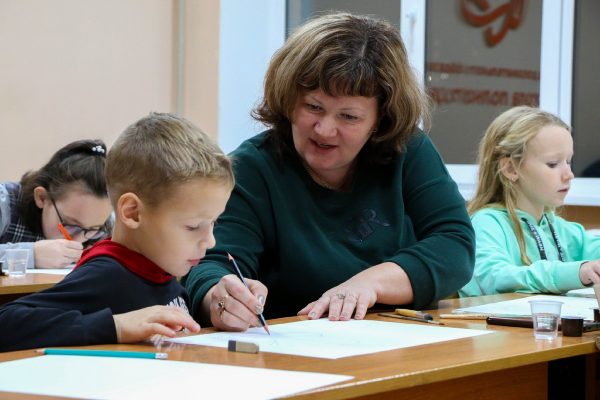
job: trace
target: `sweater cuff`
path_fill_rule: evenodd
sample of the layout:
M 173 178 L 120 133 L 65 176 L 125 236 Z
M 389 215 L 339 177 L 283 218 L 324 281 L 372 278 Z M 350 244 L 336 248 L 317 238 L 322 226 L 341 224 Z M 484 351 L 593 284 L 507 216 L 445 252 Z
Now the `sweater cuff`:
M 579 270 L 581 266 L 584 261 L 573 261 L 571 262 L 566 262 L 559 268 L 555 269 L 557 270 L 556 283 L 557 287 L 561 292 L 565 292 L 573 289 L 577 289 L 585 287 L 582 283 L 579 278 Z
M 212 287 L 218 283 L 221 277 L 218 277 L 206 280 L 199 288 L 196 294 L 192 300 L 192 305 L 193 315 L 197 321 L 209 319 L 210 321 L 210 316 L 202 316 L 205 318 L 201 318 L 202 307 L 202 303 L 207 293 Z
M 90 345 L 97 344 L 111 344 L 118 343 L 116 329 L 112 312 L 108 307 L 99 311 L 89 314 L 84 315 L 81 319 L 84 338 L 85 343 Z
M 431 275 L 427 267 L 422 262 L 420 259 L 404 252 L 386 261 L 392 262 L 396 264 L 405 271 L 410 281 L 413 292 L 413 300 L 412 307 L 416 309 L 422 309 L 429 306 L 434 301 L 434 283 Z

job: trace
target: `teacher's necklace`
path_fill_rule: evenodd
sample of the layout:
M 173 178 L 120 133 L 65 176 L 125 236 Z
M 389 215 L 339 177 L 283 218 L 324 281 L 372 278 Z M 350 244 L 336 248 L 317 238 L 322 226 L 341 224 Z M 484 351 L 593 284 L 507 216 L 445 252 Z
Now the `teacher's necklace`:
M 302 166 L 303 164 L 304 168 L 308 174 L 316 184 L 330 190 L 336 191 L 340 191 L 342 187 L 343 186 L 344 186 L 343 182 L 338 188 L 326 182 L 310 167 L 305 163 L 303 161 Z

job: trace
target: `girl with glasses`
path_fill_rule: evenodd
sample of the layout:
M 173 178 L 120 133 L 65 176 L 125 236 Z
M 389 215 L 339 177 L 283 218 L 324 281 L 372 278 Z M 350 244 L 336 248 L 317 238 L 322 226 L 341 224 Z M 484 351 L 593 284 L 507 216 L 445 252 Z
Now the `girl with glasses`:
M 104 237 L 109 234 L 112 208 L 108 197 L 104 175 L 106 152 L 106 145 L 101 140 L 79 140 L 71 143 L 58 150 L 41 169 L 25 173 L 20 181 L 0 183 L 0 260 L 8 248 L 23 248 L 31 250 L 28 260 L 28 268 L 62 268 L 78 260 L 85 245 Z

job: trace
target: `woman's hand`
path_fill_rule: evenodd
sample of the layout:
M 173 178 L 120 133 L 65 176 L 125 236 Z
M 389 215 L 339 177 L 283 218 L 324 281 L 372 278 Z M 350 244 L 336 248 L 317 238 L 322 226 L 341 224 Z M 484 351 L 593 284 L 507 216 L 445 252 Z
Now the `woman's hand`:
M 40 268 L 63 268 L 72 263 L 76 262 L 80 259 L 83 249 L 81 242 L 63 239 L 54 239 L 52 240 L 42 240 L 35 242 L 33 246 L 35 260 L 35 267 Z
M 300 315 L 307 315 L 311 319 L 318 319 L 327 312 L 330 321 L 342 321 L 351 320 L 353 313 L 355 319 L 364 319 L 368 309 L 378 302 L 385 304 L 410 304 L 413 300 L 413 290 L 407 275 L 401 267 L 394 263 L 385 262 L 364 270 L 341 284 L 327 291 L 317 300 L 310 303 L 297 313 Z
M 225 276 L 214 286 L 208 291 L 203 300 L 203 310 L 210 315 L 210 320 L 213 326 L 219 329 L 229 331 L 244 331 L 253 326 L 261 326 L 258 318 L 258 314 L 262 313 L 266 299 L 268 291 L 265 285 L 258 281 L 250 279 L 246 279 L 247 289 L 242 282 L 236 275 L 231 274 Z
M 298 315 L 307 315 L 311 319 L 317 319 L 327 312 L 329 320 L 334 321 L 346 321 L 351 319 L 353 314 L 355 319 L 363 319 L 367 312 L 368 308 L 374 305 L 377 301 L 377 294 L 372 283 L 357 275 L 347 281 L 327 291 L 316 301 L 312 302 L 298 312 Z
M 588 286 L 594 284 L 600 283 L 600 260 L 595 260 L 582 263 L 579 270 L 579 277 L 582 284 Z

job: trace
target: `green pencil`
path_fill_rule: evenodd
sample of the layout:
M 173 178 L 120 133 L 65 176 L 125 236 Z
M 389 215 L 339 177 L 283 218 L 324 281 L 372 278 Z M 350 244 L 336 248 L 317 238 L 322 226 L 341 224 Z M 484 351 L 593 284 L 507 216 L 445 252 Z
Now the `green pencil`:
M 71 349 L 51 348 L 49 349 L 44 349 L 36 350 L 36 352 L 47 355 L 61 355 L 84 356 L 114 357 L 129 358 L 160 359 L 168 359 L 168 353 L 143 352 L 131 351 L 105 350 L 83 349 Z

